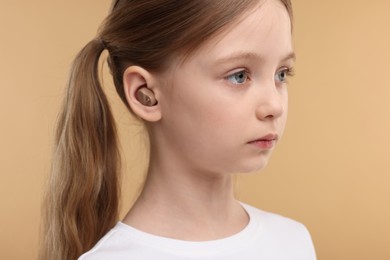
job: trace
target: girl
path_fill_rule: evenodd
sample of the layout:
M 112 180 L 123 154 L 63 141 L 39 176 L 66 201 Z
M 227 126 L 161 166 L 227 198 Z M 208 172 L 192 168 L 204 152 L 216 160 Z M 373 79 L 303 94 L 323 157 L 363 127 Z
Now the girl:
M 313 260 L 315 255 L 310 236 L 304 226 L 292 220 L 259 210 L 234 199 L 232 184 L 232 173 L 251 172 L 264 168 L 284 129 L 287 112 L 287 78 L 291 73 L 294 57 L 291 39 L 291 2 L 286 0 L 119 0 L 114 2 L 112 10 L 95 39 L 88 43 L 75 60 L 58 126 L 50 187 L 47 197 L 46 228 L 41 259 L 48 259 L 202 259 L 282 259 Z M 138 199 L 122 221 L 118 222 L 119 154 L 114 120 L 99 81 L 98 70 L 99 57 L 105 49 L 109 54 L 108 62 L 118 94 L 131 111 L 144 122 L 150 139 L 150 162 L 144 187 Z

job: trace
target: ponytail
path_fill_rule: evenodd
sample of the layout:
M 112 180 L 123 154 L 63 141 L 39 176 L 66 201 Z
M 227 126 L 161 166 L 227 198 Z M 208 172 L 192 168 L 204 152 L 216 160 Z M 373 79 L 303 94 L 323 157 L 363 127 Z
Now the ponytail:
M 71 73 L 66 95 L 59 118 L 56 134 L 52 168 L 44 206 L 43 238 L 40 259 L 49 260 L 70 260 L 77 259 L 80 255 L 88 250 L 110 229 L 114 226 L 118 218 L 119 190 L 119 178 L 120 158 L 118 150 L 116 127 L 108 102 L 99 81 L 99 58 L 105 47 L 101 40 L 95 39 L 88 43 L 75 59 Z

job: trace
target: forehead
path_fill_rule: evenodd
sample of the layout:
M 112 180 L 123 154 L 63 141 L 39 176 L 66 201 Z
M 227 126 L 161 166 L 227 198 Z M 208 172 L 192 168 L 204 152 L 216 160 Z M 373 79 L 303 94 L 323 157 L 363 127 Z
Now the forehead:
M 278 0 L 264 0 L 255 9 L 243 14 L 241 18 L 236 22 L 229 25 L 219 34 L 212 38 L 193 54 L 199 58 L 216 59 L 239 53 L 249 53 L 266 58 L 273 58 L 284 57 L 293 52 L 291 33 L 291 23 L 289 15 L 284 5 Z

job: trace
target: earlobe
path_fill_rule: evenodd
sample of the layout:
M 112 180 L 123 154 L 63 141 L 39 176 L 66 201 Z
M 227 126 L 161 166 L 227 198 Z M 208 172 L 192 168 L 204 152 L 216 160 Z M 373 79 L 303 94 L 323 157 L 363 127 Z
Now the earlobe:
M 138 116 L 146 121 L 155 122 L 161 119 L 161 114 L 160 107 L 158 103 L 155 91 L 155 83 L 154 76 L 144 69 L 138 66 L 129 66 L 125 71 L 123 77 L 123 84 L 124 90 L 128 104 L 132 111 Z

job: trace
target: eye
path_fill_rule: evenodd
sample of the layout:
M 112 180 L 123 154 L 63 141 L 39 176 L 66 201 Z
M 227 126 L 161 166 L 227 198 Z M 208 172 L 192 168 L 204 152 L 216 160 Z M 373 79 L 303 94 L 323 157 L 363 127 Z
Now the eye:
M 244 70 L 240 70 L 242 71 L 239 71 L 226 77 L 227 80 L 236 85 L 240 85 L 245 83 L 248 79 L 248 72 Z
M 283 83 L 286 82 L 287 78 L 288 77 L 293 75 L 293 73 L 292 68 L 283 68 L 283 69 L 277 72 L 275 76 L 275 80 Z

